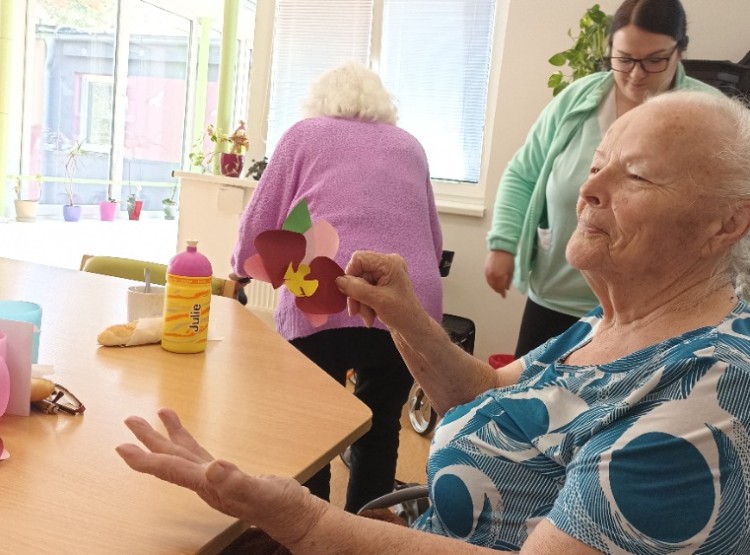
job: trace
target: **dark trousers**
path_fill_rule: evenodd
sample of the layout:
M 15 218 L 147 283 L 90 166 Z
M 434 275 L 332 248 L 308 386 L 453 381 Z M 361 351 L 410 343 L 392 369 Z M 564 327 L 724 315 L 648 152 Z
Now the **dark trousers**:
M 402 408 L 407 399 L 413 380 L 389 333 L 385 330 L 366 328 L 344 328 L 322 331 L 307 337 L 291 340 L 293 345 L 340 383 L 344 386 L 347 370 L 354 369 L 356 376 L 355 395 L 370 408 L 373 414 L 371 429 L 352 445 L 350 471 L 345 509 L 350 512 L 356 512 L 366 503 L 377 497 L 393 491 L 394 485 Z M 304 484 L 313 494 L 326 500 L 330 498 L 330 464 L 324 468 Z
M 543 344 L 548 340 L 562 333 L 579 320 L 579 318 L 543 307 L 527 299 L 522 318 L 515 354 L 515 358 L 520 358 L 535 348 Z

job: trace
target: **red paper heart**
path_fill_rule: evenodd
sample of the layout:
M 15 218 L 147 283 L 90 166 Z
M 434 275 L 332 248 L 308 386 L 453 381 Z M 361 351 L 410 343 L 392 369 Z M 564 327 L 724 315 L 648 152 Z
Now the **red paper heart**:
M 277 288 L 283 285 L 285 273 L 290 263 L 296 268 L 304 257 L 306 248 L 306 241 L 304 235 L 296 232 L 281 230 L 270 230 L 260 233 L 255 240 L 255 247 L 262 260 L 268 276 L 273 287 Z
M 295 301 L 297 307 L 304 312 L 312 314 L 331 314 L 340 312 L 346 308 L 347 301 L 346 296 L 341 293 L 335 283 L 336 277 L 344 275 L 344 270 L 332 259 L 325 257 L 317 257 L 310 262 L 311 271 L 306 278 L 311 280 L 316 279 L 320 283 L 317 289 L 311 297 L 297 297 Z

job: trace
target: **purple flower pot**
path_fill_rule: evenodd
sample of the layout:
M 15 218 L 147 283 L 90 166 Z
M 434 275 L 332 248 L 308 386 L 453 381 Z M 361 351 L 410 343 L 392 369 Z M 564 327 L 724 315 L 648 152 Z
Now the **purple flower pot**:
M 80 220 L 81 214 L 81 206 L 75 205 L 63 205 L 63 212 L 64 220 L 70 222 L 76 222 Z

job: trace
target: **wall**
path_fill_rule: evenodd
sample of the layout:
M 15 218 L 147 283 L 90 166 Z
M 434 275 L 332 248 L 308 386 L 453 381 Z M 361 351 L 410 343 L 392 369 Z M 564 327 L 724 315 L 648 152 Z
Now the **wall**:
M 471 318 L 477 327 L 475 354 L 485 360 L 491 354 L 513 352 L 521 313 L 525 298 L 513 290 L 505 301 L 487 286 L 484 279 L 485 237 L 491 221 L 491 211 L 497 183 L 508 160 L 522 143 L 529 128 L 542 108 L 552 98 L 545 82 L 554 69 L 546 60 L 554 53 L 569 47 L 572 43 L 567 34 L 569 28 L 577 29 L 579 17 L 593 4 L 594 0 L 509 0 L 506 14 L 502 9 L 499 20 L 506 25 L 505 41 L 495 47 L 494 84 L 497 88 L 497 101 L 494 111 L 494 118 L 487 130 L 492 149 L 487 160 L 487 213 L 483 219 L 441 214 L 446 248 L 457 251 L 451 273 L 444 281 L 445 311 Z M 738 62 L 750 48 L 747 0 L 682 0 L 687 12 L 690 41 L 686 56 L 695 59 L 726 59 Z M 600 0 L 599 4 L 606 13 L 613 13 L 620 4 L 619 0 Z

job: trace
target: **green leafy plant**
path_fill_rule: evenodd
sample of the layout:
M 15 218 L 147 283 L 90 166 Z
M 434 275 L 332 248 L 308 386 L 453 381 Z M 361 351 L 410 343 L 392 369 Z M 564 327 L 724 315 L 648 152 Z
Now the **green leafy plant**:
M 166 198 L 162 199 L 162 204 L 172 206 L 176 205 L 175 194 L 176 196 L 177 187 L 176 185 L 172 185 L 171 189 L 171 193 L 169 197 L 164 197 Z
M 200 138 L 194 143 L 190 153 L 189 153 L 188 157 L 192 165 L 197 168 L 200 168 L 201 173 L 207 173 L 209 163 L 213 156 L 213 152 L 207 153 L 203 151 L 203 138 Z
M 572 82 L 604 68 L 604 59 L 607 53 L 608 41 L 608 33 L 612 18 L 601 10 L 598 3 L 589 8 L 580 20 L 579 25 L 580 33 L 575 37 L 570 29 L 567 34 L 576 42 L 573 47 L 555 54 L 549 59 L 549 63 L 557 67 L 562 67 L 567 64 L 572 71 L 571 75 L 565 75 L 562 70 L 554 72 L 548 79 L 548 87 L 552 88 L 554 97 Z
M 260 180 L 265 169 L 268 163 L 267 157 L 264 157 L 263 160 L 254 160 L 253 158 L 251 165 L 247 168 L 246 176 L 250 177 L 258 182 Z
M 126 207 L 129 214 L 133 213 L 135 209 L 137 200 L 138 201 L 141 190 L 141 186 L 137 185 L 134 192 L 131 184 L 129 182 L 128 187 L 128 196 L 126 202 Z
M 169 220 L 173 220 L 175 216 L 174 210 L 177 203 L 175 197 L 177 190 L 177 186 L 172 184 L 171 192 L 170 196 L 162 199 L 163 209 L 165 219 Z

